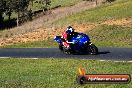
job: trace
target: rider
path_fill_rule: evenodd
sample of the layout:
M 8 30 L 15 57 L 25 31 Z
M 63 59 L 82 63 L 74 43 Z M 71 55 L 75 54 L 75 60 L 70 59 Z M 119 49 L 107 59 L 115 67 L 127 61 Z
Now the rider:
M 68 26 L 66 30 L 62 35 L 63 45 L 67 48 L 65 49 L 70 49 L 71 48 L 70 45 L 73 44 L 75 43 L 73 42 L 71 42 L 71 38 L 77 36 L 78 34 L 78 33 L 73 31 L 76 30 L 70 26 Z

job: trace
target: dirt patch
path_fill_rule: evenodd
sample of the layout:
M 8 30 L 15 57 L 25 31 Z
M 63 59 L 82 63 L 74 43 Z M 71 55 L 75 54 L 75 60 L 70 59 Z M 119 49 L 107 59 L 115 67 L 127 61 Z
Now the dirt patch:
M 9 45 L 20 43 L 33 42 L 33 41 L 46 40 L 50 38 L 52 38 L 57 35 L 61 35 L 64 31 L 66 28 L 67 27 L 60 28 L 56 28 L 52 27 L 54 28 L 48 28 L 44 30 L 43 28 L 39 28 L 36 30 L 32 32 L 27 33 L 22 35 L 18 35 L 11 38 L 1 38 L 0 41 L 0 46 Z M 76 30 L 78 32 L 85 32 L 86 30 L 90 30 L 94 28 L 95 27 L 97 27 L 93 24 L 74 24 L 73 26 Z
M 125 18 L 121 19 L 117 19 L 119 20 L 114 19 L 112 20 L 108 20 L 100 24 L 103 25 L 101 24 L 114 25 L 119 25 L 126 26 L 124 25 L 131 26 L 132 26 L 132 18 Z
M 65 26 L 61 28 L 51 27 L 53 28 L 46 28 L 46 29 L 41 27 L 36 29 L 35 31 L 34 29 L 34 31 L 19 35 L 14 36 L 10 38 L 1 38 L 0 41 L 0 46 L 9 45 L 15 44 L 18 43 L 23 43 L 37 41 L 42 40 L 46 40 L 50 38 L 52 38 L 57 35 L 61 35 L 64 30 L 65 30 L 67 26 Z M 100 25 L 105 25 L 103 24 L 110 25 L 115 25 L 128 26 L 132 26 L 132 18 L 127 18 L 129 19 L 124 18 L 123 19 L 119 19 L 115 20 L 114 19 L 112 20 L 108 20 L 99 24 L 91 23 L 84 24 L 80 24 L 74 23 L 76 24 L 72 25 L 75 29 L 77 32 L 83 32 L 91 30 Z

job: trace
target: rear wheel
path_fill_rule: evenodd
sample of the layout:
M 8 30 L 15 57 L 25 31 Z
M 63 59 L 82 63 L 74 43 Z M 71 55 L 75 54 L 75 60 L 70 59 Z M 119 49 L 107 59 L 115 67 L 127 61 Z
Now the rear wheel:
M 89 44 L 91 45 L 88 45 L 87 49 L 89 54 L 94 55 L 98 54 L 98 48 L 93 44 Z

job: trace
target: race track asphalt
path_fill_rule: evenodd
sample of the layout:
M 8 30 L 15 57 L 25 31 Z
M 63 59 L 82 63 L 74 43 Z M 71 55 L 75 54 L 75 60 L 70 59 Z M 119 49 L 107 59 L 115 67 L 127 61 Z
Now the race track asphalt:
M 102 60 L 108 60 L 123 61 L 132 61 L 132 48 L 99 48 L 99 54 L 97 55 L 68 55 L 64 54 L 61 52 L 60 51 L 58 48 L 1 48 L 0 51 L 0 55 L 1 59 L 3 57 L 24 58 L 59 58 L 64 59 L 62 58 L 69 59 L 67 58 L 78 59 L 87 59 Z

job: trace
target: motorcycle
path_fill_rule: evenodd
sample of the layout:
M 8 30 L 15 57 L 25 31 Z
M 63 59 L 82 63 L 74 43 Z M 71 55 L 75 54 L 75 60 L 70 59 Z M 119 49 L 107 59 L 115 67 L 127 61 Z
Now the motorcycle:
M 57 36 L 53 39 L 59 44 L 59 47 L 60 51 L 61 51 L 66 54 L 89 54 L 94 55 L 98 54 L 98 49 L 95 45 L 90 42 L 90 40 L 89 36 L 83 33 L 77 33 L 79 34 L 75 37 L 72 37 L 70 42 L 74 42 L 71 44 L 70 43 L 71 48 L 69 49 L 68 49 L 64 46 L 63 46 L 62 42 L 63 44 L 63 38 L 62 40 L 61 36 Z

